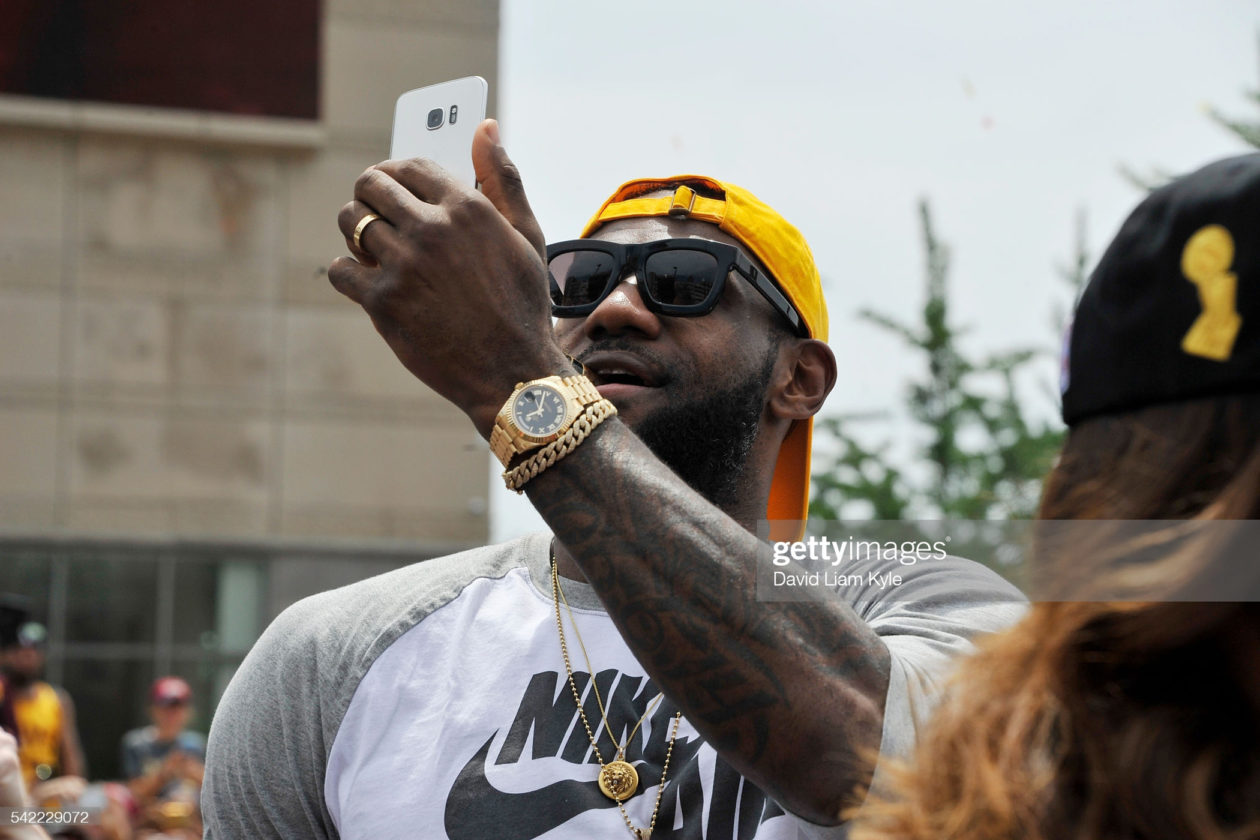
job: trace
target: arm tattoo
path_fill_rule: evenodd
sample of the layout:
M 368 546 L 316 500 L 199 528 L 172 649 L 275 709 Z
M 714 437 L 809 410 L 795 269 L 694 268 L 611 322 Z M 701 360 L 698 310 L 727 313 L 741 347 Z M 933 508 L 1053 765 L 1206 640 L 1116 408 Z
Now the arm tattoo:
M 888 650 L 848 605 L 833 601 L 771 603 L 756 600 L 756 564 L 764 546 L 749 530 L 690 489 L 619 422 L 608 421 L 565 461 L 535 478 L 526 488 L 531 500 L 601 598 L 629 646 L 656 681 L 727 761 L 801 816 L 819 818 L 815 800 L 843 803 L 854 787 L 868 783 L 873 752 L 879 747 L 889 666 Z M 831 796 L 787 789 L 808 779 L 809 786 L 834 785 Z M 839 809 L 827 806 L 821 816 L 834 819 Z

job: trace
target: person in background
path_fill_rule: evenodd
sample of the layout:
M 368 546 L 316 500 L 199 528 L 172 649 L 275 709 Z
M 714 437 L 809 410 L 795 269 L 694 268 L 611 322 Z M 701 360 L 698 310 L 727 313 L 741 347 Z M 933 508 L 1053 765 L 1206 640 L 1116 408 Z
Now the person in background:
M 1079 302 L 1067 348 L 1063 408 L 1070 435 L 1043 491 L 1033 569 L 1040 580 L 1060 588 L 1010 630 L 990 637 L 962 668 L 897 783 L 868 799 L 853 840 L 1036 840 L 1043 838 L 1166 840 L 1260 838 L 1260 566 L 1256 562 L 1255 519 L 1260 518 L 1260 153 L 1213 163 L 1154 192 L 1133 212 L 1101 260 Z M 1046 536 L 1054 534 L 1062 550 L 1052 553 Z
M 27 621 L 29 616 L 24 604 L 24 600 L 18 596 L 7 594 L 0 594 L 0 646 L 9 638 L 16 638 L 18 628 Z M 8 685 L 8 680 L 2 667 L 0 667 L 0 730 L 11 735 L 15 740 L 14 750 L 18 733 L 17 725 L 12 706 L 12 691 Z
M 200 834 L 198 806 L 205 762 L 205 737 L 186 728 L 192 714 L 192 689 L 184 679 L 167 675 L 155 681 L 150 690 L 149 716 L 153 724 L 126 732 L 122 742 L 122 769 L 141 816 L 141 822 L 165 831 L 191 829 L 196 836 Z
M 20 809 L 28 806 L 29 802 L 21 770 L 16 739 L 8 732 L 0 731 L 0 809 Z M 21 823 L 17 824 L 0 822 L 0 840 L 47 840 L 49 835 L 38 825 Z
M 47 632 L 41 623 L 26 621 L 14 627 L 4 627 L 4 634 L 0 641 L 0 668 L 5 678 L 5 700 L 11 710 L 16 726 L 24 779 L 28 788 L 57 777 L 85 777 L 86 766 L 77 731 L 74 704 L 65 691 L 42 680 Z

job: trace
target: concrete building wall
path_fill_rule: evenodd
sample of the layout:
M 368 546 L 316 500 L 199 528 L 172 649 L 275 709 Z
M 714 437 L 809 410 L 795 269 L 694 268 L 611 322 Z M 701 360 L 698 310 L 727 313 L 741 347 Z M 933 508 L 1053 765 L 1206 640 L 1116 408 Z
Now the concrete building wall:
M 325 0 L 322 27 L 321 120 L 313 123 L 6 97 L 0 99 L 0 413 L 0 533 L 250 539 L 405 539 L 449 545 L 484 542 L 488 534 L 486 449 L 464 417 L 411 377 L 395 359 L 359 308 L 330 289 L 324 267 L 346 248 L 334 221 L 361 170 L 387 155 L 393 99 L 405 89 L 461 75 L 482 74 L 496 87 L 498 4 L 494 1 Z
M 324 267 L 346 248 L 335 219 L 361 170 L 387 156 L 394 100 L 403 90 L 475 73 L 497 84 L 498 0 L 324 0 L 321 13 L 321 118 L 298 121 L 0 96 L 0 590 L 21 597 L 49 630 L 47 673 L 81 704 L 80 730 L 94 778 L 116 778 L 119 737 L 144 721 L 147 687 L 156 676 L 174 673 L 190 681 L 198 701 L 195 728 L 205 731 L 222 690 L 258 633 L 282 608 L 305 595 L 487 540 L 488 450 L 464 417 L 404 371 L 360 309 L 330 289 Z

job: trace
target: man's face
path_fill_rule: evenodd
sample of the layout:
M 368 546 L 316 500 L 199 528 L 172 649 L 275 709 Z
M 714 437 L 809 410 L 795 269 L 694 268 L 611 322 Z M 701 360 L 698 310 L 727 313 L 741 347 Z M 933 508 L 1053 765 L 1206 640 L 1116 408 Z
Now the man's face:
M 555 331 L 563 349 L 584 363 L 593 382 L 618 408 L 619 415 L 666 464 L 712 501 L 721 505 L 733 491 L 762 419 L 770 374 L 777 359 L 778 338 L 785 333 L 777 321 L 782 318 L 746 280 L 734 274 L 728 276 L 719 304 L 710 314 L 698 317 L 674 317 L 655 314 L 644 305 L 637 286 L 623 281 L 588 317 L 558 319 Z M 711 224 L 691 220 L 657 217 L 616 221 L 598 228 L 593 238 L 629 244 L 673 238 L 701 238 L 731 244 L 748 253 L 739 242 Z
M 44 652 L 41 646 L 12 646 L 4 650 L 0 657 L 0 663 L 7 674 L 17 678 L 18 683 L 37 679 L 41 676 L 44 664 Z
M 164 737 L 172 737 L 180 732 L 185 728 L 190 717 L 192 708 L 188 702 L 164 702 L 151 705 L 151 715 L 155 726 Z

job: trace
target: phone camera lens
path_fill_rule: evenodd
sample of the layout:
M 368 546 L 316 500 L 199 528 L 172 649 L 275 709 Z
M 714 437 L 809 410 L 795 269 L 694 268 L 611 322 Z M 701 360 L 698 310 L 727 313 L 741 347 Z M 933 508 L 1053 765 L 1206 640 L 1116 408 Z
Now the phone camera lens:
M 444 109 L 440 108 L 434 108 L 428 113 L 427 120 L 427 129 L 432 130 L 440 128 L 444 120 Z

